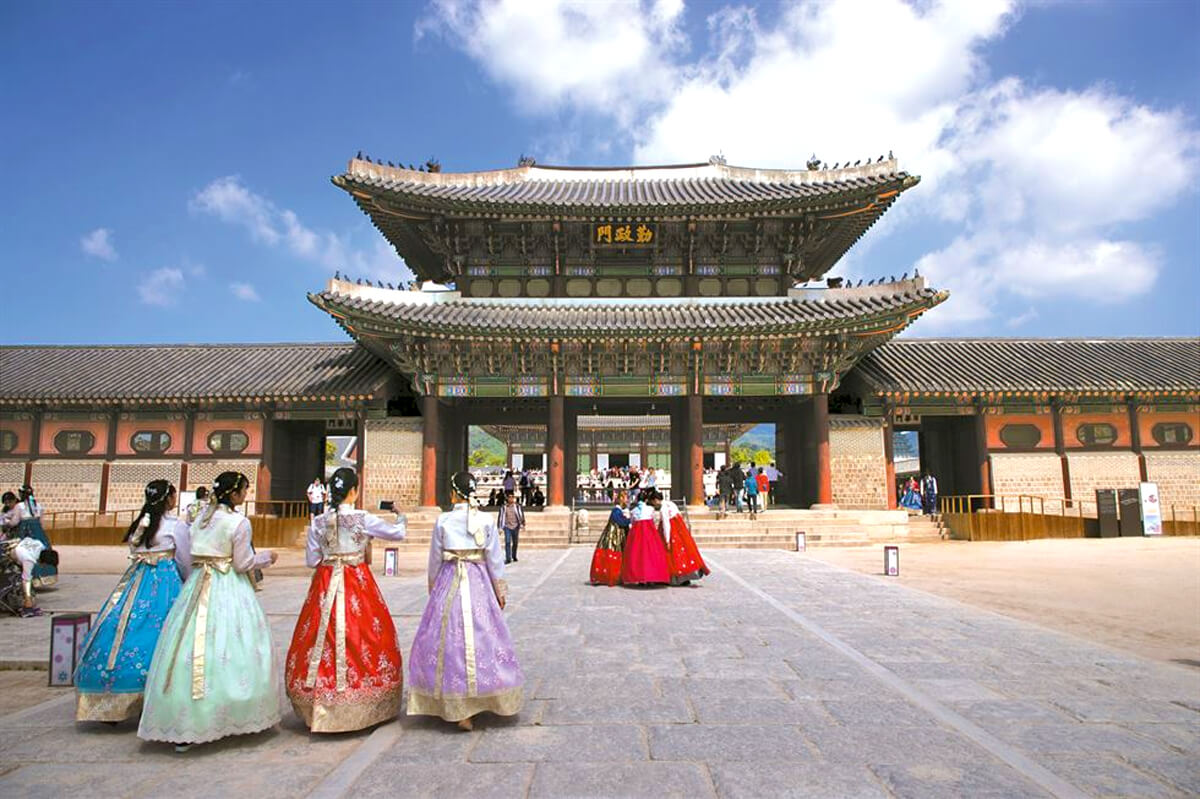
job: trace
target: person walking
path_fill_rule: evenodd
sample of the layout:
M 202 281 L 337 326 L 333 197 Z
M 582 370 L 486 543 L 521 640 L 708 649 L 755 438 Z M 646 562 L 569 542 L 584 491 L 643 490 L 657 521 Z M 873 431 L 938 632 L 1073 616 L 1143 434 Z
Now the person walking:
M 359 482 L 355 470 L 344 466 L 334 472 L 330 481 L 331 508 L 315 518 L 308 529 L 305 564 L 315 569 L 308 593 L 297 620 L 285 663 L 285 689 L 295 712 L 314 733 L 334 733 L 360 730 L 395 718 L 401 708 L 403 679 L 402 660 L 392 617 L 364 556 L 372 537 L 391 542 L 405 539 L 408 519 L 399 513 L 393 525 L 368 512 L 355 508 Z
M 937 508 L 938 488 L 937 479 L 932 475 L 930 471 L 926 470 L 921 483 L 921 491 L 923 503 L 923 510 L 924 514 L 929 515 L 934 514 Z
M 532 496 L 533 492 L 530 474 L 528 469 L 524 469 L 521 473 L 519 484 L 521 496 L 521 504 L 528 507 L 532 502 Z
M 508 591 L 498 529 L 472 504 L 476 479 L 468 472 L 458 472 L 450 479 L 454 509 L 440 515 L 432 534 L 428 566 L 429 597 L 414 639 L 409 660 L 408 715 L 437 716 L 466 730 L 473 729 L 473 717 L 484 711 L 503 716 L 516 715 L 522 707 L 524 678 L 503 613 Z
M 76 698 L 76 720 L 114 723 L 141 716 L 147 671 L 165 621 L 190 571 L 190 537 L 188 524 L 175 515 L 178 499 L 177 488 L 166 480 L 153 480 L 145 486 L 143 506 L 127 531 L 124 541 L 128 544 L 130 565 L 101 609 L 84 645 L 75 674 Z
M 749 467 L 748 473 L 743 482 L 743 487 L 750 516 L 750 520 L 756 520 L 757 514 L 758 483 L 753 467 Z
M 735 462 L 730 471 L 729 480 L 731 491 L 729 500 L 736 508 L 737 513 L 742 513 L 741 493 L 743 489 L 746 476 L 741 467 L 740 463 Z
M 526 522 L 523 508 L 517 501 L 515 493 L 509 491 L 504 494 L 504 499 L 497 516 L 496 527 L 503 531 L 505 543 L 505 565 L 518 560 L 517 555 L 520 531 L 524 529 Z
M 758 494 L 759 505 L 760 511 L 765 511 L 767 507 L 767 503 L 771 486 L 768 476 L 765 471 L 765 467 L 760 466 L 755 477 Z
M 722 464 L 717 473 L 716 482 L 719 504 L 718 519 L 724 518 L 728 512 L 728 501 L 731 488 L 730 472 L 727 464 Z
M 308 487 L 306 491 L 310 508 L 310 520 L 322 514 L 324 510 L 325 493 L 325 489 L 319 477 L 317 477 Z

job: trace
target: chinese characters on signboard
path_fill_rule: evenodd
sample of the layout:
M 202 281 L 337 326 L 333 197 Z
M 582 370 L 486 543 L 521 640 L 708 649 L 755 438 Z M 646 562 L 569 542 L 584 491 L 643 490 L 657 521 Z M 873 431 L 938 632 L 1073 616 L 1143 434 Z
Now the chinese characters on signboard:
M 654 244 L 655 232 L 653 225 L 641 223 L 604 223 L 595 225 L 595 229 L 593 241 L 597 245 L 634 246 L 650 246 Z

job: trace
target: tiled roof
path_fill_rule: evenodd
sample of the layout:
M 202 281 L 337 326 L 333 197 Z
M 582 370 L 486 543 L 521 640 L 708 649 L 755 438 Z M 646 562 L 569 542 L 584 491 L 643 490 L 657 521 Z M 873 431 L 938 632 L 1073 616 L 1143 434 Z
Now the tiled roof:
M 780 334 L 853 329 L 879 318 L 905 317 L 905 323 L 943 300 L 946 294 L 925 287 L 922 278 L 870 289 L 826 289 L 803 292 L 804 296 L 737 298 L 654 298 L 650 299 L 496 298 L 463 298 L 451 291 L 444 299 L 417 292 L 378 290 L 358 291 L 344 282 L 332 281 L 328 290 L 308 296 L 312 302 L 344 322 L 349 318 L 353 327 L 364 321 L 374 326 L 417 335 L 467 337 L 478 335 L 503 335 L 516 338 L 583 338 L 618 335 L 646 336 Z
M 327 343 L 107 346 L 0 346 L 0 403 L 45 402 L 147 402 L 240 400 L 270 398 L 318 401 L 354 398 L 367 399 L 392 375 L 392 368 L 352 342 Z
M 894 339 L 866 355 L 853 370 L 876 393 L 916 392 L 947 393 L 1125 393 L 1200 392 L 1200 338 L 1128 339 Z
M 533 212 L 586 213 L 618 209 L 648 213 L 716 213 L 734 211 L 751 206 L 763 210 L 821 205 L 841 195 L 858 196 L 889 189 L 904 190 L 920 180 L 899 169 L 895 159 L 840 169 L 794 170 L 769 170 L 727 166 L 717 163 L 662 167 L 572 168 L 525 166 L 512 169 L 463 173 L 434 173 L 389 166 L 353 158 L 344 174 L 334 178 L 335 184 L 347 190 L 392 197 L 406 205 L 434 210 Z

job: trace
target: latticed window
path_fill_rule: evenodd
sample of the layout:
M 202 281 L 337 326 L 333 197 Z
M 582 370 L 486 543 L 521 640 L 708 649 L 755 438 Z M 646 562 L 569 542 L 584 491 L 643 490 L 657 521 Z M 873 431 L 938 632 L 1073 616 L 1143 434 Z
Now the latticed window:
M 0 430 L 0 454 L 7 454 L 12 452 L 16 449 L 18 442 L 18 438 L 15 432 L 8 430 Z
M 207 445 L 210 451 L 216 454 L 235 454 L 240 453 L 248 447 L 249 439 L 245 432 L 238 430 L 217 430 L 210 433 L 207 438 Z
M 1117 439 L 1117 430 L 1113 425 L 1106 423 L 1087 423 L 1079 425 L 1076 432 L 1076 436 L 1079 442 L 1086 446 L 1105 446 L 1112 445 Z
M 1006 424 L 1000 430 L 999 437 L 1006 447 L 1017 449 L 1027 449 L 1036 447 L 1040 443 L 1042 435 L 1041 431 L 1037 426 L 1030 424 Z
M 62 430 L 55 435 L 53 442 L 55 449 L 61 454 L 83 454 L 91 451 L 95 444 L 95 437 L 91 432 L 84 430 Z
M 145 430 L 135 432 L 130 438 L 130 446 L 136 454 L 161 454 L 167 451 L 171 444 L 171 436 L 166 431 Z
M 1153 439 L 1161 446 L 1180 446 L 1188 444 L 1193 439 L 1193 431 L 1190 425 L 1182 422 L 1163 422 L 1154 425 L 1151 432 Z

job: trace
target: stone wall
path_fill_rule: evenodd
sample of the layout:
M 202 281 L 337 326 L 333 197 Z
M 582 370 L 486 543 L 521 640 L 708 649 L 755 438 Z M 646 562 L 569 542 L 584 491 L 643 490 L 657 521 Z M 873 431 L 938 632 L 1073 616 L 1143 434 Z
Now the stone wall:
M 247 497 L 247 502 L 253 501 L 256 495 L 257 475 L 259 460 L 230 460 L 215 461 L 196 461 L 189 463 L 187 489 L 194 491 L 197 486 L 211 486 L 216 477 L 221 473 L 227 471 L 237 471 L 243 473 L 249 480 L 250 485 Z
M 13 491 L 15 494 L 19 488 L 23 483 L 25 478 L 25 462 L 19 461 L 5 461 L 0 463 L 0 493 L 7 491 Z
M 1061 458 L 1055 453 L 997 453 L 990 456 L 994 493 L 998 495 L 1030 495 L 1047 498 L 1045 505 L 1046 512 L 1057 513 L 1061 511 L 1061 502 L 1053 502 L 1048 499 L 1064 497 L 1064 491 Z M 1023 506 L 1018 497 L 1002 497 L 997 504 L 1005 510 L 1016 511 Z M 1023 507 L 1028 511 L 1031 506 L 1026 502 Z
M 158 479 L 166 479 L 178 487 L 181 470 L 181 461 L 158 461 L 126 460 L 111 463 L 106 507 L 107 511 L 116 511 L 140 508 L 143 504 L 145 487 L 148 482 Z
M 365 478 L 364 507 L 375 510 L 381 500 L 393 500 L 398 508 L 416 508 L 420 501 L 422 446 L 422 418 L 390 418 L 377 420 L 367 420 L 364 439 L 364 466 Z
M 886 462 L 884 454 L 883 428 L 881 422 L 863 417 L 831 419 L 830 442 L 833 502 L 841 508 L 882 509 L 887 508 L 886 483 Z
M 1200 513 L 1200 450 L 1188 451 L 1145 451 L 1148 479 L 1158 485 L 1164 517 L 1171 518 L 1171 504 L 1176 505 L 1181 518 L 1191 518 L 1184 506 L 1197 506 Z
M 98 460 L 39 460 L 34 463 L 32 471 L 32 486 L 39 502 L 47 512 L 66 511 L 95 511 L 99 509 L 100 486 L 103 463 Z
M 1094 503 L 1096 490 L 1102 488 L 1136 488 L 1140 481 L 1138 456 L 1128 450 L 1124 452 L 1086 453 L 1068 453 L 1072 499 Z M 1090 510 L 1095 509 L 1093 504 L 1085 506 Z

